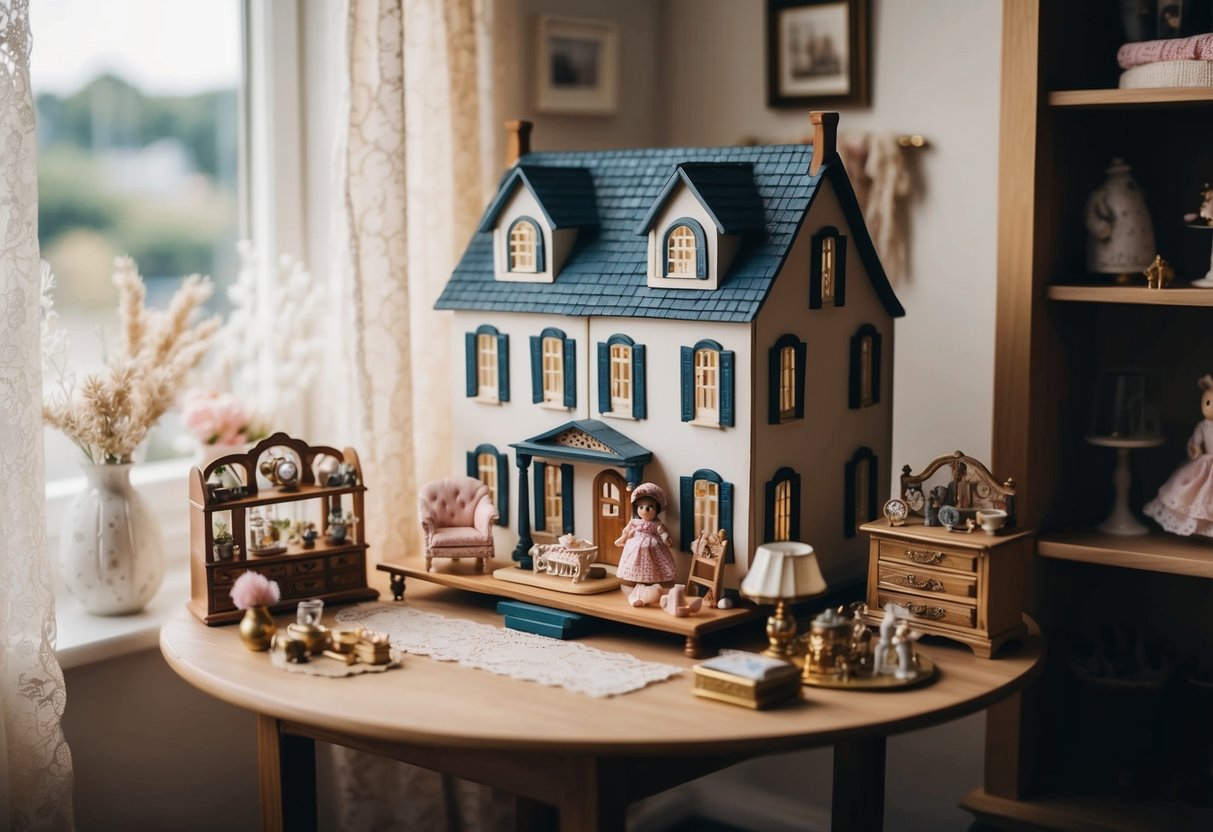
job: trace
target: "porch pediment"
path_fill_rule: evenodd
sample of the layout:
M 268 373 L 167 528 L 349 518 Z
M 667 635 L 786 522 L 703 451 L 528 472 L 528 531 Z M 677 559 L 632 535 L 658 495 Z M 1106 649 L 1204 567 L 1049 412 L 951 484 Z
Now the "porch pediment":
M 600 420 L 587 419 L 572 421 L 541 434 L 511 445 L 519 453 L 535 456 L 628 467 L 642 466 L 651 461 L 653 453 Z

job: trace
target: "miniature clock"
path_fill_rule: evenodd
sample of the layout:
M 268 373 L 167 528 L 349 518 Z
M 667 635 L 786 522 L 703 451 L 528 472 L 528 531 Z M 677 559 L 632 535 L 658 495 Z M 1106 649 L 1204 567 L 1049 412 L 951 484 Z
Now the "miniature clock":
M 293 490 L 298 486 L 299 474 L 298 467 L 294 461 L 282 456 L 276 456 L 262 462 L 259 467 L 261 473 L 273 484 L 278 486 L 285 491 Z
M 945 505 L 940 508 L 938 516 L 940 524 L 950 529 L 961 524 L 961 513 L 955 506 Z
M 904 525 L 909 512 L 906 502 L 898 498 L 894 498 L 886 501 L 883 511 L 884 515 L 889 522 L 891 526 L 899 526 Z

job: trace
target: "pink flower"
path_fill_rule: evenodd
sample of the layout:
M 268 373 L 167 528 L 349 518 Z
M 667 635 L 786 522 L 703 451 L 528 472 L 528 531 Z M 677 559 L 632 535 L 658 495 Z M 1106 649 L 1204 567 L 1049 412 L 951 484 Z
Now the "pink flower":
M 278 602 L 280 598 L 280 589 L 277 583 L 254 571 L 248 570 L 236 579 L 230 593 L 233 602 L 238 609 L 245 610 L 252 607 L 269 606 Z
M 185 397 L 182 414 L 183 423 L 202 443 L 210 445 L 218 444 L 229 445 L 239 444 L 253 439 L 257 432 L 253 425 L 252 417 L 242 403 L 229 393 L 191 390 Z

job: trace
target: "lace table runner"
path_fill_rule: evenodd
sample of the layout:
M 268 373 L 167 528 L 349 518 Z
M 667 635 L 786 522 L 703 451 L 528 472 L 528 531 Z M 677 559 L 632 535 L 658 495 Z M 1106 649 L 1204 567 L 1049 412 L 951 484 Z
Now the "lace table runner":
M 421 611 L 402 604 L 362 604 L 338 611 L 335 619 L 342 624 L 357 624 L 388 635 L 393 646 L 412 654 L 429 656 L 440 661 L 454 661 L 464 666 L 488 671 L 495 674 L 563 688 L 595 697 L 604 697 L 627 693 L 675 676 L 682 670 L 676 666 L 643 661 L 627 654 L 607 652 L 576 642 L 560 640 Z

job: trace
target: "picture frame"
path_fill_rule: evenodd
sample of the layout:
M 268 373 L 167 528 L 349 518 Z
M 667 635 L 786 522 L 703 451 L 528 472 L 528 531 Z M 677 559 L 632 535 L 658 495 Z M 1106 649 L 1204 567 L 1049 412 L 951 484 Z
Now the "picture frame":
M 539 14 L 536 26 L 536 91 L 535 108 L 539 113 L 598 115 L 612 115 L 617 109 L 619 29 L 617 25 L 611 21 L 579 19 Z
M 870 60 L 869 37 L 870 0 L 767 0 L 767 65 L 768 103 L 769 107 L 866 106 L 870 103 Z

